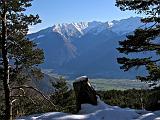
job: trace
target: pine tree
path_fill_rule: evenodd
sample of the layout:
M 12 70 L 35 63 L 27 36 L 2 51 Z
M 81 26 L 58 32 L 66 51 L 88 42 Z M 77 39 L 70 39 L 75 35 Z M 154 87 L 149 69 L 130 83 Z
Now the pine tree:
M 21 85 L 25 83 L 25 81 L 30 80 L 29 76 L 34 76 L 36 72 L 37 73 L 41 73 L 39 69 L 38 70 L 37 65 L 42 63 L 44 58 L 42 50 L 37 48 L 35 43 L 29 40 L 26 36 L 30 25 L 34 25 L 41 22 L 38 15 L 34 16 L 35 15 L 28 15 L 24 14 L 26 8 L 31 6 L 31 1 L 33 0 L 1 0 L 0 3 L 0 75 L 1 73 L 0 78 L 1 82 L 3 82 L 3 87 L 5 99 L 5 120 L 12 120 L 12 105 L 16 100 L 12 95 L 15 85 Z
M 148 72 L 148 75 L 144 76 L 137 76 L 137 78 L 143 81 L 146 81 L 155 83 L 160 80 L 160 57 L 159 59 L 160 51 L 160 1 L 158 0 L 117 0 L 116 2 L 116 6 L 117 6 L 123 11 L 129 10 L 134 11 L 138 14 L 145 14 L 145 18 L 140 19 L 142 20 L 140 21 L 144 23 L 144 26 L 139 28 L 135 30 L 133 34 L 129 35 L 127 35 L 125 40 L 119 42 L 120 46 L 118 49 L 119 52 L 128 55 L 128 57 L 126 57 L 118 58 L 117 60 L 119 64 L 122 64 L 121 69 L 124 69 L 124 71 L 128 71 L 130 69 L 135 67 L 138 68 L 144 66 Z M 143 55 L 140 57 L 133 57 L 133 54 L 138 54 L 138 56 Z
M 69 85 L 66 80 L 63 76 L 59 76 L 58 81 L 57 81 L 54 83 L 52 83 L 53 87 L 54 87 L 55 91 L 50 97 L 54 104 L 57 105 L 59 111 L 73 113 L 77 112 L 76 111 L 76 100 L 75 95 L 72 89 L 71 90 L 71 85 L 69 88 Z

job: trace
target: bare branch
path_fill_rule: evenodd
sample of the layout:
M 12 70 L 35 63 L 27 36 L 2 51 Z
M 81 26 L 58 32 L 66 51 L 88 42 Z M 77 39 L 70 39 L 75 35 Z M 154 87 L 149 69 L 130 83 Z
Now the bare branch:
M 13 95 L 15 96 L 10 96 L 11 98 L 15 98 L 24 97 L 28 99 L 34 104 L 36 105 L 36 102 L 30 97 L 23 95 Z
M 51 102 L 53 101 L 51 101 L 40 91 L 38 89 L 31 86 L 24 85 L 22 86 L 13 87 L 11 90 L 18 89 L 23 89 L 24 88 L 31 89 L 37 92 L 46 100 L 50 103 L 51 103 L 51 106 L 52 104 L 55 108 L 57 110 L 56 104 L 55 106 L 54 103 Z
M 16 99 L 15 99 L 11 101 L 11 105 L 12 104 L 18 100 Z

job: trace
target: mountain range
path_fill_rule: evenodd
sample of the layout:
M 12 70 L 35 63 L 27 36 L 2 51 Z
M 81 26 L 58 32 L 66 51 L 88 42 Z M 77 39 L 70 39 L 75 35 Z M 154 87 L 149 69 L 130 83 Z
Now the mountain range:
M 137 28 L 143 25 L 140 20 L 140 17 L 131 17 L 131 18 L 119 20 L 115 20 L 108 22 L 103 22 L 95 21 L 89 22 L 69 23 L 57 24 L 50 27 L 28 35 L 29 38 L 38 44 L 38 46 L 44 50 L 45 56 L 45 62 L 40 67 L 43 69 L 52 69 L 56 73 L 67 76 L 71 79 L 82 75 L 86 75 L 92 78 L 111 78 L 118 79 L 123 78 L 134 79 L 136 74 L 143 73 L 141 68 L 138 72 L 134 70 L 127 72 L 123 72 L 117 62 L 117 58 L 124 55 L 119 54 L 116 48 L 119 47 L 118 41 L 124 40 L 127 34 L 131 34 Z

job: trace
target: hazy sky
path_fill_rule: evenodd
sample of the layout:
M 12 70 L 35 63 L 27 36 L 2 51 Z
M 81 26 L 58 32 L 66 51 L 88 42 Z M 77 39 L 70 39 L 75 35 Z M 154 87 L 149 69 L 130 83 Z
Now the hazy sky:
M 106 21 L 117 20 L 130 17 L 133 16 L 139 16 L 133 12 L 125 12 L 118 10 L 120 9 L 115 6 L 115 0 L 34 0 L 32 3 L 32 7 L 28 8 L 27 12 L 30 13 L 35 14 L 39 14 L 40 17 L 42 21 L 42 23 L 38 25 L 34 26 L 31 27 L 30 32 L 34 32 L 54 25 L 54 24 L 61 23 L 82 22 L 81 21 L 85 22 L 86 21 Z

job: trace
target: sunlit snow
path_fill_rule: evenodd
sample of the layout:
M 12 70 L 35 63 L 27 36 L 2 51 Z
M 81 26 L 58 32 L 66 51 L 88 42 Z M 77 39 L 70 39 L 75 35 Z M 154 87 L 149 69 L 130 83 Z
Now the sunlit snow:
M 117 106 L 111 106 L 106 104 L 102 101 L 99 98 L 98 100 L 98 105 L 94 106 L 89 104 L 83 104 L 81 107 L 83 108 L 78 112 L 80 113 L 74 114 L 65 113 L 59 112 L 51 112 L 42 114 L 32 115 L 27 117 L 23 117 L 16 120 L 160 120 L 160 111 L 152 112 L 147 111 L 143 110 L 137 110 L 126 108 L 121 108 Z

